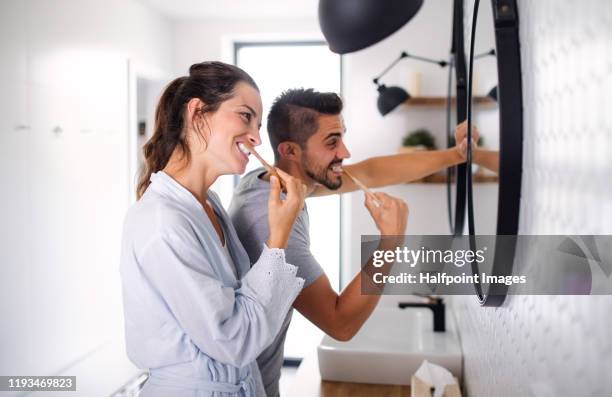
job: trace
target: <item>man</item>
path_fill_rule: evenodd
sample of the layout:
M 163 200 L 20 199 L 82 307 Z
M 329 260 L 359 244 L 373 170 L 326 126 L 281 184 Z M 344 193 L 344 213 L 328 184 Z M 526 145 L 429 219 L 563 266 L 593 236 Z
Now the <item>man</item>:
M 307 196 L 318 196 L 355 191 L 359 187 L 349 178 L 343 177 L 342 170 L 347 170 L 369 187 L 380 187 L 416 180 L 442 169 L 466 161 L 460 150 L 455 149 L 371 158 L 355 164 L 343 166 L 342 161 L 351 156 L 343 141 L 345 129 L 341 113 L 343 105 L 339 96 L 333 93 L 320 93 L 310 89 L 294 89 L 285 92 L 275 100 L 268 116 L 268 130 L 275 157 L 275 166 L 300 179 L 307 187 Z M 305 207 L 295 223 L 285 251 L 287 262 L 298 267 L 298 275 L 305 279 L 304 287 L 292 306 L 327 334 L 338 340 L 345 341 L 351 339 L 373 311 L 380 297 L 361 294 L 361 271 L 339 295 L 333 290 L 325 273 L 310 251 L 307 208 Z M 235 191 L 229 211 L 240 239 L 253 262 L 258 258 L 269 233 L 267 222 L 267 201 L 269 189 L 269 175 L 261 168 L 244 175 Z M 283 360 L 284 340 L 292 315 L 290 310 L 279 334 L 268 348 L 257 359 L 268 397 L 279 396 L 278 384 Z M 399 219 L 407 217 L 407 208 L 401 209 L 402 201 L 377 192 L 376 197 L 397 207 L 395 214 L 387 217 Z M 383 236 L 384 216 L 377 214 L 371 202 L 372 198 L 366 195 L 366 206 Z M 396 230 L 395 234 L 404 234 L 401 224 L 387 229 Z

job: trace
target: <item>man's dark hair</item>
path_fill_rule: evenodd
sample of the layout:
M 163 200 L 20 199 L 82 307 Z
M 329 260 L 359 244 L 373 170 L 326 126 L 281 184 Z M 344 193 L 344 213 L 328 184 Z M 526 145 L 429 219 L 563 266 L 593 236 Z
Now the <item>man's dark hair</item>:
M 288 89 L 275 99 L 268 115 L 267 126 L 269 136 L 276 160 L 279 161 L 278 145 L 283 142 L 288 141 L 294 142 L 304 148 L 307 140 L 316 132 L 319 126 L 318 119 L 320 115 L 339 115 L 343 107 L 342 99 L 335 93 L 329 92 L 322 93 L 311 89 Z

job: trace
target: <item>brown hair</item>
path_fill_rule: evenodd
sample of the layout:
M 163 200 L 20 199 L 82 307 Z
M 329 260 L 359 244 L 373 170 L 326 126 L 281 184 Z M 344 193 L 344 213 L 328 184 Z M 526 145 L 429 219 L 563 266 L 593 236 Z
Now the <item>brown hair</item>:
M 238 67 L 220 62 L 203 62 L 190 66 L 189 75 L 177 78 L 166 87 L 159 100 L 155 114 L 155 123 L 153 135 L 143 148 L 145 163 L 140 175 L 137 187 L 137 198 L 140 199 L 149 185 L 151 174 L 159 171 L 165 167 L 175 149 L 178 147 L 189 162 L 189 152 L 184 129 L 185 123 L 184 116 L 186 105 L 192 98 L 199 98 L 205 105 L 194 114 L 193 118 L 200 117 L 207 113 L 215 112 L 223 102 L 231 98 L 236 84 L 240 82 L 245 82 L 257 89 L 257 85 L 247 73 Z
M 324 115 L 339 115 L 343 107 L 342 99 L 337 94 L 330 92 L 319 92 L 312 89 L 299 88 L 286 90 L 279 96 L 275 100 L 268 115 L 267 124 L 268 133 L 276 161 L 280 160 L 280 155 L 278 151 L 278 144 L 287 141 L 298 143 L 300 147 L 304 148 L 308 139 L 319 129 L 319 116 Z

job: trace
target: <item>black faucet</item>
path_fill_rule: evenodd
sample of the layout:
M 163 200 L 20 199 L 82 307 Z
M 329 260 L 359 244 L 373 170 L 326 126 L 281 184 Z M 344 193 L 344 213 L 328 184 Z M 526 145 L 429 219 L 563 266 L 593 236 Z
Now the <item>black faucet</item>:
M 433 326 L 434 332 L 445 332 L 445 306 L 444 302 L 442 298 L 438 297 L 424 296 L 428 300 L 425 302 L 399 302 L 397 306 L 401 309 L 410 308 L 428 308 L 432 310 L 433 314 Z

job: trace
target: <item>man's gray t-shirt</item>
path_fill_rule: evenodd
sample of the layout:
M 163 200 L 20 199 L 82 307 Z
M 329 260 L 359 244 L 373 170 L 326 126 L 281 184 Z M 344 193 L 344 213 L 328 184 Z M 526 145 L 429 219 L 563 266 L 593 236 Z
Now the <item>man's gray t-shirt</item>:
M 269 182 L 258 178 L 266 172 L 263 168 L 259 168 L 243 176 L 235 190 L 229 210 L 230 216 L 237 232 L 238 236 L 249 256 L 252 264 L 256 262 L 260 255 L 264 244 L 269 237 L 268 214 L 268 202 L 270 187 Z M 323 274 L 323 270 L 310 251 L 309 220 L 306 205 L 296 219 L 285 250 L 286 262 L 298 267 L 297 276 L 305 279 L 304 287 L 308 286 Z M 279 382 L 283 359 L 284 344 L 287 331 L 294 309 L 290 309 L 278 334 L 270 346 L 265 349 L 257 359 L 258 364 L 266 391 L 268 397 L 279 397 Z

